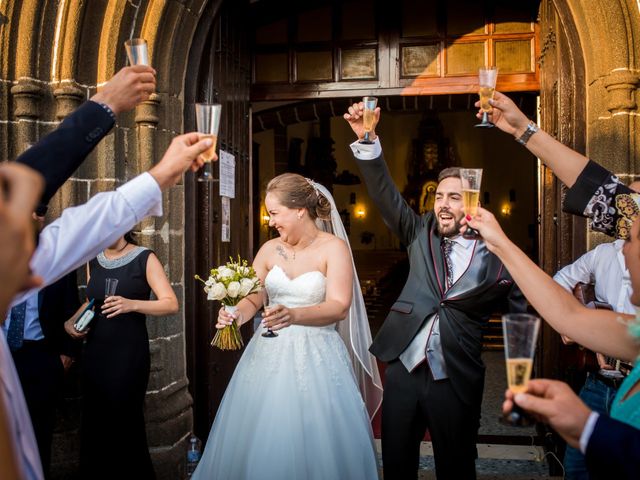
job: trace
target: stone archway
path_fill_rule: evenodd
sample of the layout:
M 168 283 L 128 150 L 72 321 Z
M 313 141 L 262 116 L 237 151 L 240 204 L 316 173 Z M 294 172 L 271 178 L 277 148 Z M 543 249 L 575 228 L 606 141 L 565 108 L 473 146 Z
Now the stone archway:
M 90 2 L 78 0 L 14 0 L 0 2 L 0 159 L 12 159 L 30 143 L 49 131 L 126 63 L 123 41 L 132 36 L 143 36 L 150 44 L 151 63 L 157 70 L 158 92 L 134 112 L 121 116 L 113 130 L 51 203 L 51 215 L 55 217 L 64 207 L 83 202 L 97 192 L 112 189 L 156 162 L 175 134 L 183 130 L 183 96 L 188 55 L 194 33 L 208 0 L 179 1 L 117 0 Z M 146 400 L 146 415 L 148 439 L 158 478 L 183 478 L 185 441 L 192 428 L 192 400 L 187 388 L 184 339 L 184 316 L 180 314 L 149 322 L 151 373 Z M 164 201 L 164 217 L 142 221 L 142 243 L 155 250 L 162 261 L 180 301 L 184 302 L 184 191 L 181 185 L 173 189 Z M 64 413 L 64 441 L 57 443 L 52 472 L 55 476 L 71 476 L 76 470 L 77 454 L 78 398 L 70 398 Z
M 120 118 L 116 127 L 52 203 L 51 214 L 56 216 L 64 207 L 85 201 L 91 194 L 112 188 L 155 162 L 174 134 L 183 130 L 184 98 L 189 51 L 205 7 L 211 0 L 105 0 L 99 3 L 74 0 L 0 0 L 0 160 L 12 159 L 29 144 L 51 129 L 126 62 L 122 42 L 132 35 L 145 37 L 150 42 L 152 62 L 158 72 L 158 93 L 133 113 Z M 575 120 L 586 122 L 586 152 L 623 177 L 640 168 L 640 116 L 638 87 L 640 83 L 640 44 L 635 33 L 640 31 L 640 11 L 636 0 L 553 0 L 565 17 L 574 22 L 585 63 L 586 118 Z M 184 316 L 180 314 L 150 325 L 152 373 L 147 400 L 147 415 L 149 439 L 160 478 L 179 478 L 182 469 L 183 441 L 191 427 L 192 417 L 185 370 Z M 180 299 L 184 300 L 184 191 L 178 186 L 165 202 L 165 216 L 142 223 L 144 243 L 157 251 L 163 261 Z M 62 455 L 57 472 L 73 471 L 74 449 L 72 445 Z
M 556 3 L 566 3 L 579 36 L 585 63 L 587 142 L 587 154 L 622 176 L 638 171 L 640 167 L 640 112 L 638 108 L 638 88 L 640 84 L 640 42 L 637 35 L 640 30 L 640 4 L 633 0 L 592 1 L 578 0 L 557 0 Z M 603 48 L 608 50 L 603 55 Z

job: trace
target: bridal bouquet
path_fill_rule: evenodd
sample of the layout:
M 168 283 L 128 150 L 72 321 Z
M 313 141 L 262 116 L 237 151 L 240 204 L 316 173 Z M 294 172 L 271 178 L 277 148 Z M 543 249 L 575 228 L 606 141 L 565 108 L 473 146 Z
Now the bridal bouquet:
M 219 301 L 224 305 L 225 310 L 231 313 L 235 312 L 237 303 L 245 297 L 262 289 L 261 283 L 253 267 L 249 266 L 247 261 L 241 259 L 239 255 L 237 260 L 232 259 L 224 265 L 218 267 L 211 270 L 209 277 L 206 281 L 196 274 L 195 278 L 204 284 L 204 290 L 207 294 L 207 299 Z M 222 350 L 237 350 L 243 347 L 242 338 L 237 324 L 234 320 L 231 325 L 217 331 L 211 343 Z

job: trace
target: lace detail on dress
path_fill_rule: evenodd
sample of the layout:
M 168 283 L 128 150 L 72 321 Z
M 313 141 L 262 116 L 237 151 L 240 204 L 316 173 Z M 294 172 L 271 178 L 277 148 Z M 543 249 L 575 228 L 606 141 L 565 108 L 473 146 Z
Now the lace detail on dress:
M 335 324 L 317 327 L 295 325 L 279 330 L 276 338 L 261 338 L 262 329 L 258 329 L 253 338 L 254 348 L 247 359 L 249 365 L 242 373 L 243 381 L 254 382 L 257 374 L 273 374 L 281 369 L 293 367 L 298 392 L 305 392 L 309 390 L 309 368 L 325 370 L 335 385 L 342 385 L 341 374 L 345 368 L 352 369 L 351 362 L 343 341 L 336 330 Z M 316 305 L 324 301 L 326 290 L 326 277 L 319 271 L 307 272 L 292 279 L 277 265 L 268 274 L 265 280 L 265 284 L 271 303 L 283 305 L 292 308 Z M 331 361 L 326 361 L 328 351 L 330 353 Z M 292 365 L 283 364 L 293 360 Z
M 104 254 L 104 252 L 100 252 L 97 256 L 97 260 L 100 265 L 101 266 L 106 269 L 113 269 L 121 267 L 131 262 L 140 254 L 144 251 L 148 249 L 146 247 L 138 246 L 132 250 L 125 255 L 121 257 L 114 259 L 108 259 Z

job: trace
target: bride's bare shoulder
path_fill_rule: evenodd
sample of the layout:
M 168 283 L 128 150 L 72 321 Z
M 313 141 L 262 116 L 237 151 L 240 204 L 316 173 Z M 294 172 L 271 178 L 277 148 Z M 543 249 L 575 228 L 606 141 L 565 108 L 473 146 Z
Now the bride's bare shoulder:
M 333 250 L 338 250 L 342 251 L 348 249 L 347 243 L 343 240 L 332 234 L 327 232 L 320 232 L 318 235 L 322 237 L 323 241 L 322 243 L 325 248 Z

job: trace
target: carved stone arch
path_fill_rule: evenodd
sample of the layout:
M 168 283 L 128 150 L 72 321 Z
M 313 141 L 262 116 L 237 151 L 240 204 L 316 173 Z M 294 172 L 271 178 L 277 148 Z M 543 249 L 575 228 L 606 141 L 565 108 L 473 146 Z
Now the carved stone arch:
M 567 4 L 580 39 L 585 61 L 587 99 L 587 153 L 592 157 L 624 177 L 640 169 L 640 127 L 638 103 L 640 79 L 640 8 L 636 0 L 556 0 Z

